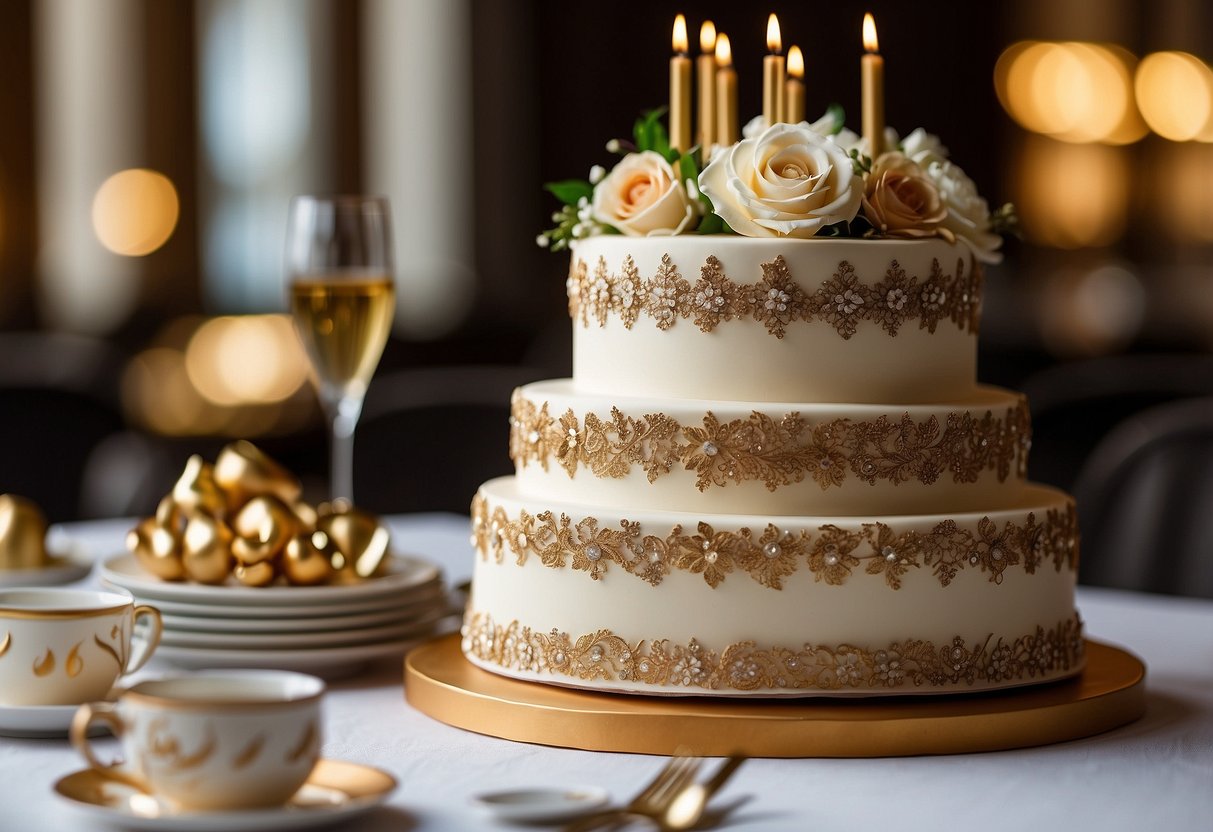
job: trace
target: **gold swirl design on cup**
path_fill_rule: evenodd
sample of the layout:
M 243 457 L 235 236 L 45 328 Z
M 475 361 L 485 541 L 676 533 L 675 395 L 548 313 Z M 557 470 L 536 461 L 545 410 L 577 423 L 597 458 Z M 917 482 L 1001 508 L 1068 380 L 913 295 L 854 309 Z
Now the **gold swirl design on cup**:
M 233 761 L 233 769 L 240 770 L 253 763 L 260 754 L 266 741 L 266 736 L 263 734 L 259 734 L 248 745 Z
M 164 759 L 167 765 L 174 771 L 182 771 L 196 768 L 206 763 L 215 754 L 217 743 L 214 726 L 208 722 L 206 728 L 206 740 L 191 754 L 182 753 L 180 740 L 175 736 L 167 732 L 167 718 L 158 718 L 149 724 L 147 749 L 150 756 Z
M 125 660 L 112 645 L 104 641 L 99 636 L 94 635 L 93 639 L 96 645 L 115 660 L 118 666 L 120 671 L 125 668 Z M 117 626 L 113 629 L 117 630 Z
M 56 662 L 53 650 L 48 647 L 46 653 L 43 658 L 34 660 L 33 671 L 36 677 L 45 677 L 54 672 Z
M 0 658 L 2 658 L 10 649 L 12 641 L 11 632 L 7 632 L 3 644 L 0 644 Z
M 83 641 L 76 643 L 71 649 L 65 662 L 64 667 L 66 674 L 69 678 L 74 678 L 80 674 L 84 668 L 84 662 L 79 653 Z
M 285 762 L 293 764 L 298 762 L 311 752 L 318 738 L 317 731 L 317 727 L 315 721 L 310 721 L 297 746 L 286 753 Z

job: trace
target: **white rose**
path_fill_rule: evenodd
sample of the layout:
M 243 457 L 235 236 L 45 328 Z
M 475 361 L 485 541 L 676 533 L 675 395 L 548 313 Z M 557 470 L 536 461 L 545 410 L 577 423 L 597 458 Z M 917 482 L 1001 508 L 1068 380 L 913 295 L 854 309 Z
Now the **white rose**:
M 979 261 L 990 264 L 999 263 L 1003 257 L 998 252 L 1003 238 L 990 230 L 990 213 L 986 200 L 979 195 L 973 181 L 954 163 L 943 161 L 929 163 L 926 173 L 935 184 L 949 212 L 941 224 L 969 246 Z
M 767 127 L 765 115 L 759 114 L 746 123 L 742 130 L 742 135 L 744 139 L 757 138 Z
M 627 236 L 661 236 L 681 233 L 692 226 L 698 214 L 699 203 L 691 198 L 670 164 L 659 154 L 653 151 L 644 151 L 626 155 L 593 190 L 592 215 L 597 222 L 612 226 Z
M 854 176 L 851 162 L 842 148 L 805 125 L 776 124 L 755 138 L 745 139 L 712 160 L 699 177 L 699 188 L 711 201 L 717 213 L 739 234 L 752 237 L 811 237 L 828 225 L 853 219 L 858 211 L 863 194 L 863 182 Z
M 928 133 L 921 127 L 911 132 L 902 143 L 902 153 L 920 166 L 924 168 L 933 163 L 946 161 L 949 154 L 948 150 L 936 135 Z

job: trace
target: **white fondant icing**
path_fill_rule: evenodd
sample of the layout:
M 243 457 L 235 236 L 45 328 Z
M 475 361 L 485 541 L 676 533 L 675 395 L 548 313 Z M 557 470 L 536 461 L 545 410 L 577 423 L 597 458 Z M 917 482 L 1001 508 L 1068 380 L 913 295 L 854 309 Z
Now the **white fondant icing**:
M 955 472 L 945 470 L 930 485 L 913 478 L 898 483 L 881 477 L 871 484 L 849 469 L 842 484 L 824 488 L 811 477 L 769 490 L 761 480 L 750 480 L 696 488 L 697 472 L 676 461 L 671 471 L 650 482 L 641 464 L 632 463 L 626 477 L 597 477 L 586 465 L 579 466 L 571 477 L 552 455 L 545 468 L 538 460 L 515 460 L 520 492 L 538 500 L 561 499 L 597 506 L 624 509 L 639 506 L 661 510 L 724 513 L 784 515 L 848 515 L 945 512 L 971 510 L 1012 501 L 1023 485 L 1022 469 L 1012 464 L 1006 479 L 1000 480 L 996 470 L 983 469 L 974 482 L 958 482 Z M 871 422 L 884 415 L 895 425 L 907 414 L 918 425 L 935 416 L 942 436 L 950 413 L 969 413 L 978 421 L 988 413 L 999 420 L 1022 402 L 1022 395 L 990 387 L 974 387 L 966 399 L 929 405 L 899 405 L 701 401 L 663 398 L 608 396 L 579 392 L 569 380 L 549 380 L 524 386 L 515 393 L 539 406 L 548 403 L 548 415 L 557 421 L 570 409 L 582 425 L 587 412 L 609 421 L 613 407 L 633 418 L 662 413 L 686 427 L 701 427 L 709 410 L 721 423 L 748 418 L 756 411 L 768 414 L 776 423 L 786 414 L 796 412 L 812 425 L 840 419 Z
M 932 334 L 911 319 L 892 337 L 873 321 L 862 321 L 853 336 L 845 341 L 829 323 L 819 320 L 790 323 L 782 340 L 771 335 L 761 323 L 748 319 L 723 322 L 710 332 L 701 332 L 690 319 L 678 320 L 670 330 L 659 330 L 652 319 L 641 317 L 629 331 L 615 313 L 604 324 L 573 322 L 574 379 L 580 390 L 608 395 L 635 395 L 745 401 L 895 402 L 934 402 L 961 399 L 971 394 L 976 374 L 976 336 L 943 319 Z M 959 259 L 966 271 L 972 267 L 967 250 L 942 241 L 788 240 L 689 235 L 676 238 L 595 237 L 574 244 L 573 260 L 584 260 L 592 273 L 601 256 L 610 274 L 620 274 L 625 256 L 631 255 L 642 279 L 655 276 L 665 253 L 693 287 L 708 256 L 717 256 L 733 283 L 752 284 L 763 278 L 762 265 L 783 255 L 793 279 L 809 295 L 834 276 L 840 261 L 848 261 L 865 284 L 881 282 L 894 260 L 921 284 L 931 275 L 932 262 L 937 259 L 946 274 L 955 275 Z
M 520 567 L 508 546 L 500 563 L 477 556 L 469 612 L 487 614 L 502 625 L 515 620 L 543 633 L 553 629 L 576 636 L 606 628 L 630 643 L 663 638 L 682 645 L 694 639 L 714 651 L 751 639 L 760 646 L 853 645 L 862 649 L 882 649 L 888 645 L 918 638 L 944 647 L 959 635 L 970 646 L 990 636 L 1016 638 L 1072 618 L 1076 573 L 1044 562 L 1030 575 L 1022 567 L 1007 567 L 999 584 L 978 568 L 961 569 L 946 587 L 925 567 L 909 570 L 896 591 L 859 566 L 843 585 L 829 585 L 803 566 L 783 579 L 783 589 L 767 588 L 743 573 L 732 572 L 713 590 L 699 573 L 674 569 L 655 587 L 620 568 L 609 569 L 597 580 L 569 567 L 553 568 L 532 555 Z M 598 517 L 600 527 L 616 527 L 624 517 L 648 528 L 694 527 L 702 519 L 718 530 L 748 527 L 761 530 L 771 521 L 792 532 L 833 524 L 844 529 L 859 529 L 864 523 L 883 522 L 898 530 L 927 531 L 948 518 L 973 529 L 986 515 L 1000 527 L 1008 520 L 1021 524 L 1030 510 L 1041 520 L 1050 509 L 1063 510 L 1071 502 L 1064 493 L 1042 486 L 1026 486 L 1019 498 L 989 512 L 914 516 L 850 517 L 785 517 L 685 514 L 647 510 L 612 511 L 523 497 L 511 477 L 487 482 L 480 491 L 492 507 L 501 506 L 513 517 L 519 510 Z M 663 688 L 658 691 L 638 683 L 594 682 L 590 687 L 625 691 L 706 694 L 712 691 Z M 584 686 L 576 680 L 485 665 L 508 675 Z M 931 690 L 912 686 L 892 693 L 923 693 Z M 830 695 L 820 690 L 805 690 L 798 695 Z M 752 695 L 784 693 L 770 690 Z

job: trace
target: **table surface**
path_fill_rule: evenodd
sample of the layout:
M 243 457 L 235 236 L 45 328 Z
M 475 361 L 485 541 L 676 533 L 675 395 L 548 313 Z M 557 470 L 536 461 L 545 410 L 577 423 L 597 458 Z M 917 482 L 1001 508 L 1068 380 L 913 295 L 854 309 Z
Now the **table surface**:
M 727 828 L 750 830 L 824 829 L 997 830 L 1213 830 L 1213 602 L 1080 587 L 1079 607 L 1092 637 L 1128 648 L 1147 662 L 1148 707 L 1144 719 L 1104 735 L 1042 748 L 961 756 L 849 760 L 748 760 L 717 800 L 726 803 L 748 798 L 731 816 Z M 332 683 L 326 702 L 325 756 L 371 764 L 391 771 L 401 783 L 391 802 L 348 828 L 375 830 L 519 829 L 494 822 L 469 802 L 473 794 L 514 787 L 601 785 L 618 801 L 629 797 L 663 765 L 658 757 L 559 749 L 505 741 L 465 732 L 431 720 L 404 703 L 400 662 L 390 662 L 353 679 Z M 0 828 L 9 831 L 82 828 L 82 818 L 55 798 L 50 784 L 83 763 L 65 740 L 0 739 Z M 441 564 L 452 584 L 467 579 L 473 566 L 466 518 L 452 515 L 412 515 L 389 519 L 401 550 L 422 554 Z M 103 521 L 60 528 L 98 558 L 119 551 L 130 521 Z

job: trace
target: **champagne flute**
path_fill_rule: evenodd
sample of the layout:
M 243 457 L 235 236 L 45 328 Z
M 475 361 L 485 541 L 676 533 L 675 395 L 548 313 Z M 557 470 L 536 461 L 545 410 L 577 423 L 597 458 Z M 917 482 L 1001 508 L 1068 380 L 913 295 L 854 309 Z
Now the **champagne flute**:
M 311 362 L 320 401 L 329 421 L 331 442 L 331 498 L 353 501 L 352 469 L 354 432 L 361 412 L 366 391 L 389 335 L 395 307 L 390 209 L 386 198 L 365 196 L 299 196 L 292 201 L 289 218 L 286 261 L 294 325 Z

